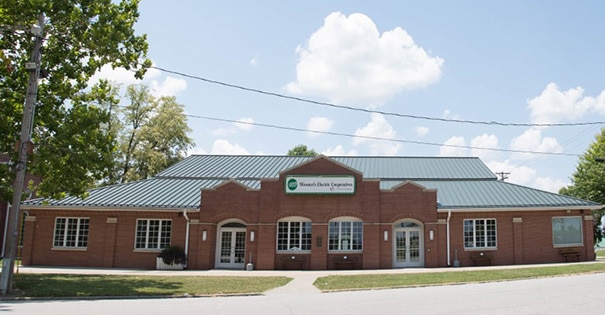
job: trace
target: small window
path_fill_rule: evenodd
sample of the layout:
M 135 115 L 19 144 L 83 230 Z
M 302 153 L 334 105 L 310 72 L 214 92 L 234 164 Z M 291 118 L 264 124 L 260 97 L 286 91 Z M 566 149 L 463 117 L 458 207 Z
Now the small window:
M 89 218 L 61 217 L 56 217 L 55 223 L 53 247 L 78 248 L 86 248 L 88 243 L 88 239 L 90 220 Z
M 311 251 L 311 221 L 279 221 L 278 224 L 277 247 L 277 251 Z
M 496 229 L 496 219 L 464 219 L 464 245 L 466 249 L 472 249 L 495 248 L 497 244 L 496 239 L 497 232 Z
M 552 217 L 552 227 L 553 243 L 557 247 L 574 246 L 583 245 L 582 221 L 581 217 Z
M 363 251 L 363 222 L 359 221 L 346 221 L 329 221 L 329 251 Z
M 146 249 L 161 250 L 169 246 L 171 242 L 171 220 L 147 219 L 138 219 L 137 221 L 135 243 L 135 249 Z

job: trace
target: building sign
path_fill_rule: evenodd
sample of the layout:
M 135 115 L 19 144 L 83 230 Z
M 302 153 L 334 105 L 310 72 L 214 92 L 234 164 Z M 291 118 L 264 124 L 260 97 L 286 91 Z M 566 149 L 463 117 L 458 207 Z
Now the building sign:
M 285 177 L 285 192 L 288 194 L 355 194 L 355 176 L 315 176 L 293 175 Z

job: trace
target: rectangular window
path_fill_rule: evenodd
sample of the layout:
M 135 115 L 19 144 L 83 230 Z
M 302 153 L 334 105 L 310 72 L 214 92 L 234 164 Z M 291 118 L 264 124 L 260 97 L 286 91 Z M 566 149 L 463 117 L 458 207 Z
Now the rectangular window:
M 299 251 L 297 250 L 307 251 L 311 251 L 311 222 L 305 221 L 300 222 L 298 221 L 285 221 L 281 222 L 278 222 L 277 249 L 279 251 Z
M 582 217 L 552 217 L 552 228 L 553 242 L 554 246 L 575 246 L 583 244 L 582 221 Z
M 135 244 L 135 249 L 148 249 L 161 250 L 169 246 L 170 246 L 171 232 L 171 220 L 147 219 L 138 219 L 137 222 Z
M 87 247 L 88 241 L 90 218 L 56 217 L 55 223 L 53 247 L 85 248 Z
M 496 248 L 496 219 L 466 219 L 464 222 L 464 244 L 465 248 L 469 249 L 478 248 L 476 249 L 485 248 Z
M 351 221 L 333 221 L 329 223 L 329 251 L 363 251 L 363 222 L 357 221 L 349 222 Z

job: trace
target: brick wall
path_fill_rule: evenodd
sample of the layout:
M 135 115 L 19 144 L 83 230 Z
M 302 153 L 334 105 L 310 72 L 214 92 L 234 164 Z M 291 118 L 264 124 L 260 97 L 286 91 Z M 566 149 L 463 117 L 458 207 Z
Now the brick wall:
M 424 267 L 444 267 L 453 263 L 456 253 L 461 266 L 474 265 L 472 256 L 482 252 L 489 257 L 492 265 L 543 263 L 564 261 L 559 248 L 552 244 L 552 216 L 581 216 L 584 234 L 579 260 L 593 260 L 592 218 L 589 210 L 553 211 L 516 211 L 510 212 L 492 211 L 465 213 L 453 212 L 449 220 L 450 233 L 449 260 L 447 241 L 448 213 L 437 211 L 437 192 L 420 186 L 412 182 L 406 182 L 390 190 L 380 190 L 378 181 L 364 178 L 355 171 L 324 158 L 319 158 L 283 173 L 278 179 L 261 180 L 261 189 L 253 190 L 234 181 L 228 181 L 214 188 L 201 191 L 203 203 L 199 212 L 189 212 L 190 223 L 188 269 L 211 269 L 216 267 L 218 234 L 223 224 L 238 224 L 246 227 L 245 262 L 253 262 L 256 269 L 312 269 L 393 268 L 394 227 L 403 222 L 414 222 L 421 227 L 423 241 L 422 252 Z M 92 267 L 155 268 L 155 261 L 158 251 L 134 250 L 136 219 L 172 219 L 172 245 L 185 246 L 187 222 L 181 213 L 166 211 L 102 211 L 30 209 L 24 235 L 23 262 L 27 265 L 55 265 Z M 350 175 L 355 178 L 356 190 L 353 195 L 294 195 L 285 193 L 284 182 L 287 175 Z M 90 217 L 89 243 L 85 250 L 69 250 L 52 248 L 55 217 Z M 312 221 L 311 250 L 306 252 L 280 252 L 276 251 L 277 221 L 292 217 Z M 342 217 L 353 218 L 363 222 L 363 251 L 328 252 L 328 221 Z M 495 219 L 497 226 L 497 247 L 492 249 L 471 250 L 464 247 L 463 224 L 464 219 Z M 254 241 L 250 236 L 254 232 Z

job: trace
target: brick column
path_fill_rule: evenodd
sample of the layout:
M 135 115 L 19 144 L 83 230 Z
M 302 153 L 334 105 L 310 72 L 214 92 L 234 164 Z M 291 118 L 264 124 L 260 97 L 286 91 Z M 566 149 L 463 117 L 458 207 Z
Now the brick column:
M 513 248 L 514 264 L 523 264 L 524 257 L 523 256 L 523 246 L 524 248 L 523 239 L 523 222 L 522 217 L 513 217 L 512 221 L 513 227 Z
M 115 256 L 116 234 L 117 228 L 118 218 L 112 217 L 108 217 L 106 220 L 106 226 L 105 241 L 103 255 L 103 267 L 114 267 L 115 260 Z
M 36 223 L 36 216 L 26 216 L 23 223 L 25 226 L 24 231 L 24 235 L 22 235 L 23 241 L 23 246 L 21 250 L 21 257 L 23 265 L 29 265 L 33 263 L 33 250 L 32 252 L 34 236 L 36 226 L 35 221 Z
M 584 233 L 585 246 L 586 254 L 586 261 L 595 260 L 594 245 L 594 217 L 591 215 L 586 215 L 582 218 L 584 218 L 584 225 L 583 223 Z

